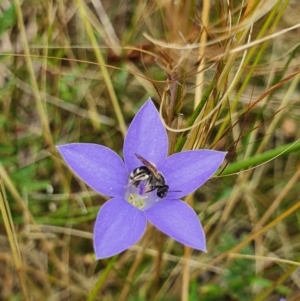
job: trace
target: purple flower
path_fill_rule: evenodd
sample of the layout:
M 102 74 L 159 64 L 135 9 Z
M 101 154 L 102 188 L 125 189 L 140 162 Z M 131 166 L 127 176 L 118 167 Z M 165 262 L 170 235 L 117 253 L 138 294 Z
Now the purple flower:
M 221 165 L 226 153 L 212 150 L 197 150 L 181 152 L 167 157 L 168 147 L 168 141 L 167 134 L 159 115 L 150 98 L 137 113 L 130 126 L 124 142 L 124 161 L 113 151 L 105 146 L 88 143 L 73 143 L 59 146 L 58 149 L 71 170 L 89 186 L 100 193 L 112 198 L 102 206 L 96 219 L 94 231 L 94 247 L 97 259 L 106 258 L 117 254 L 125 250 L 137 242 L 142 236 L 146 228 L 147 220 L 163 232 L 179 242 L 195 249 L 206 251 L 205 235 L 196 213 L 189 205 L 179 199 L 194 191 L 211 177 Z

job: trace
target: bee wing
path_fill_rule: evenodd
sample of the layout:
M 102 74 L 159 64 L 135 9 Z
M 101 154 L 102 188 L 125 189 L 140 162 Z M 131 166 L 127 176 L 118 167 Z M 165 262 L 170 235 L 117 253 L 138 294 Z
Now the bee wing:
M 158 171 L 157 170 L 154 164 L 148 161 L 140 155 L 136 153 L 135 152 L 135 156 L 150 170 L 153 174 L 156 179 L 160 178 L 159 177 Z

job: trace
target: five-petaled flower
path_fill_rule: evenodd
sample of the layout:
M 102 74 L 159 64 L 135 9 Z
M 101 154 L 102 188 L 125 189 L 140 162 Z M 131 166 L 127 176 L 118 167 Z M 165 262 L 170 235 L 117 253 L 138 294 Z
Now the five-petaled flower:
M 94 247 L 97 259 L 106 258 L 117 254 L 125 250 L 137 242 L 146 230 L 147 220 L 163 232 L 179 242 L 195 249 L 206 251 L 205 235 L 197 215 L 191 207 L 180 199 L 194 191 L 211 177 L 222 163 L 226 153 L 212 150 L 194 150 L 177 153 L 167 157 L 168 147 L 168 141 L 167 134 L 159 115 L 150 98 L 136 114 L 128 130 L 123 147 L 124 162 L 115 152 L 105 146 L 88 143 L 74 143 L 58 146 L 60 153 L 71 170 L 88 185 L 96 191 L 111 198 L 102 207 L 97 216 L 94 229 Z M 138 158 L 144 158 L 150 164 L 149 168 Z M 157 178 L 164 179 L 156 184 Z M 163 185 L 162 192 L 158 192 Z

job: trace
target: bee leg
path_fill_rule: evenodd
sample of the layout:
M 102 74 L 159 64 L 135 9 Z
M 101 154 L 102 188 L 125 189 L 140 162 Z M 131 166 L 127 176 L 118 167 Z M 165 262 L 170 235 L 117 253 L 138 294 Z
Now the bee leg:
M 137 186 L 139 189 L 139 195 L 142 195 L 146 193 L 147 191 L 147 183 L 145 182 L 140 182 L 139 186 Z
M 156 189 L 158 187 L 155 187 L 151 185 L 146 185 L 146 189 L 145 189 L 144 193 L 148 193 Z

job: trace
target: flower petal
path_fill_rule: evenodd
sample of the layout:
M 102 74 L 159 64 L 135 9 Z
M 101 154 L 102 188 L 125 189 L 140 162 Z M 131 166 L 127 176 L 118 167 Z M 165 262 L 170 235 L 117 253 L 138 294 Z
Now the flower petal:
M 166 197 L 167 199 L 180 198 L 194 191 L 209 179 L 217 170 L 223 161 L 227 152 L 223 152 L 211 150 L 194 150 L 192 151 L 186 151 L 179 153 L 177 153 L 169 157 L 163 162 L 156 167 L 160 170 L 166 179 L 166 184 L 169 185 L 169 191 L 170 191 Z M 179 191 L 177 192 L 171 192 L 173 191 Z
M 105 195 L 114 197 L 124 195 L 124 189 L 128 181 L 128 174 L 124 163 L 118 155 L 108 148 L 100 145 L 87 143 L 72 143 L 70 144 L 58 146 L 58 149 L 64 159 L 73 172 L 85 182 L 85 183 L 98 192 Z
M 94 228 L 94 247 L 97 259 L 107 258 L 115 255 L 125 250 L 137 242 L 141 237 L 146 229 L 147 221 L 144 213 L 121 198 L 113 198 L 105 203 L 102 207 L 97 216 Z
M 206 246 L 205 235 L 197 215 L 191 207 L 183 201 L 174 199 L 175 200 L 167 200 L 165 199 L 160 201 L 152 207 L 144 212 L 146 216 L 150 222 L 163 232 L 171 237 L 175 240 L 183 244 L 198 250 L 206 251 Z
M 135 168 L 143 165 L 136 157 L 134 154 L 136 153 L 142 156 L 149 161 L 157 164 L 166 158 L 168 150 L 168 139 L 166 131 L 161 121 L 160 116 L 151 99 L 149 99 L 140 109 L 135 116 L 128 130 L 124 143 L 123 156 L 124 154 L 124 160 L 129 172 L 130 172 Z

